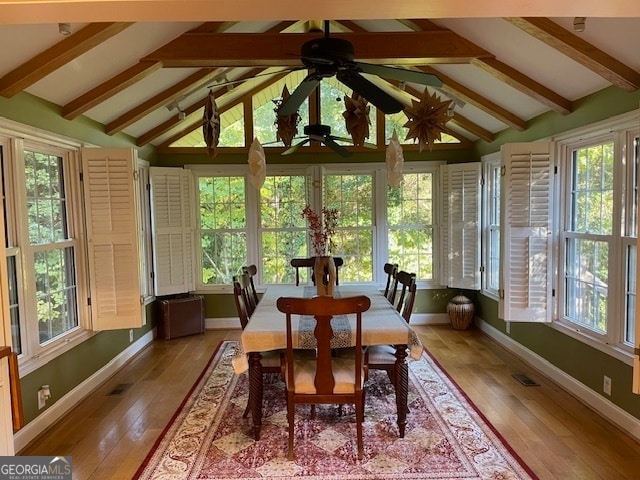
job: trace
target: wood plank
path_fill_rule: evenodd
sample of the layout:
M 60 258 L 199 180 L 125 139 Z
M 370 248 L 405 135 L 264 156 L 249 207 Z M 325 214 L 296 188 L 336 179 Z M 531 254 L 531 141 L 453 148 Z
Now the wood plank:
M 186 33 L 142 59 L 148 61 L 161 61 L 165 67 L 255 66 L 297 66 L 302 65 L 299 56 L 300 48 L 304 42 L 318 38 L 318 33 L 258 33 L 235 34 L 229 33 Z M 331 37 L 346 39 L 353 44 L 356 60 L 395 65 L 404 65 L 434 63 L 468 63 L 474 58 L 491 56 L 488 52 L 448 30 L 431 30 L 416 32 L 365 32 L 337 33 Z
M 95 106 L 108 100 L 113 96 L 150 75 L 160 69 L 163 65 L 159 62 L 139 62 L 118 74 L 66 104 L 62 109 L 62 115 L 66 120 L 71 120 L 84 113 Z
M 554 480 L 560 478 L 588 478 L 593 479 L 636 478 L 640 457 L 640 445 L 557 385 L 505 350 L 476 328 L 465 331 L 454 330 L 448 325 L 418 325 L 414 328 L 424 345 L 521 458 L 529 465 L 541 480 Z M 167 341 L 155 341 L 79 404 L 66 416 L 22 451 L 19 455 L 73 455 L 74 478 L 82 480 L 99 480 L 111 478 L 131 478 L 197 378 L 220 340 L 237 340 L 241 334 L 238 330 L 207 330 L 204 335 L 196 335 Z M 524 387 L 511 376 L 514 372 L 527 374 L 540 383 L 539 387 Z M 134 384 L 120 398 L 106 395 L 121 382 Z
M 91 23 L 51 47 L 36 55 L 26 62 L 6 74 L 0 81 L 0 95 L 9 98 L 24 90 L 49 74 L 132 25 L 133 23 L 113 22 L 111 23 Z
M 640 88 L 640 73 L 611 56 L 588 42 L 547 18 L 529 17 L 507 17 L 506 20 L 544 43 L 566 55 L 625 91 L 631 92 Z
M 511 127 L 519 131 L 524 131 L 527 127 L 527 122 L 508 110 L 485 98 L 480 96 L 468 88 L 456 81 L 433 68 L 428 66 L 419 67 L 420 70 L 437 75 L 443 83 L 443 90 L 450 92 L 457 97 L 475 106 L 486 113 L 496 118 Z
M 105 133 L 112 135 L 120 131 L 139 120 L 153 111 L 188 93 L 193 89 L 195 85 L 209 81 L 223 72 L 223 68 L 214 70 L 203 68 L 192 74 L 183 80 L 156 95 L 126 112 L 116 119 L 108 123 L 105 127 Z
M 563 115 L 571 113 L 573 109 L 571 101 L 565 98 L 513 68 L 494 58 L 473 59 L 472 64 L 484 70 L 506 84 L 509 85 L 522 93 L 531 97 L 555 111 Z

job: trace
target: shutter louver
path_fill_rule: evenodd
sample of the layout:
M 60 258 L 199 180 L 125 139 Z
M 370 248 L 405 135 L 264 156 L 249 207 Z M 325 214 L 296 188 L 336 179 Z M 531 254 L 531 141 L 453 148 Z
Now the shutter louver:
M 138 328 L 142 326 L 142 316 L 139 271 L 138 224 L 135 206 L 136 200 L 134 173 L 136 169 L 136 156 L 133 149 L 96 149 L 82 150 L 84 194 L 87 217 L 87 228 L 92 320 L 93 330 L 102 330 L 128 328 Z
M 449 195 L 448 166 L 443 164 L 440 168 L 440 180 L 442 204 L 441 211 L 441 216 L 442 222 L 440 230 L 440 284 L 444 286 L 448 286 L 450 282 L 450 264 L 452 259 L 450 255 L 449 228 L 449 209 L 450 211 Z
M 190 207 L 190 172 L 179 168 L 159 168 L 151 167 L 150 172 L 150 177 L 152 204 L 152 226 L 154 245 L 154 282 L 155 292 L 157 296 L 185 293 L 193 290 L 193 232 Z
M 504 171 L 502 186 L 501 222 L 504 234 L 501 246 L 503 299 L 500 303 L 500 316 L 506 321 L 551 322 L 552 308 L 552 268 L 551 264 L 553 167 L 553 143 L 531 143 L 529 144 L 508 144 L 503 147 L 502 159 Z
M 443 240 L 446 262 L 445 270 L 446 274 L 445 281 L 448 288 L 460 288 L 476 290 L 480 290 L 480 181 L 481 163 L 475 163 L 447 165 L 445 171 L 443 197 L 447 206 L 445 229 Z

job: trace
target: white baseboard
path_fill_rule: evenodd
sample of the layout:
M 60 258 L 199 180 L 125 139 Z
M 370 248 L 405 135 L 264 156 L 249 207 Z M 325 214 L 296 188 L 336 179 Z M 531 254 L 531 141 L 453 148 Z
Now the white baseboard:
M 238 317 L 233 317 L 229 318 L 205 318 L 205 329 L 209 330 L 224 329 L 240 329 L 240 322 Z
M 98 371 L 74 388 L 14 435 L 14 449 L 18 453 L 38 436 L 69 412 L 70 410 L 121 368 L 135 355 L 147 345 L 152 342 L 155 336 L 155 331 L 151 330 L 129 346 Z
M 433 325 L 446 324 L 450 323 L 450 319 L 447 313 L 422 314 L 412 313 L 410 323 L 412 325 Z
M 476 317 L 476 325 L 485 333 L 501 345 L 553 381 L 560 387 L 567 391 L 596 412 L 640 442 L 640 420 L 630 414 L 549 362 L 484 321 Z

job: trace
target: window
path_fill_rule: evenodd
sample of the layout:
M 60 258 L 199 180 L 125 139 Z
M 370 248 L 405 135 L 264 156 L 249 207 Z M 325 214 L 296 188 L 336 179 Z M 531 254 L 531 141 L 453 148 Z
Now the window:
M 84 238 L 84 228 L 81 220 L 79 175 L 69 175 L 80 170 L 77 149 L 40 143 L 36 139 L 7 137 L 0 138 L 3 193 L 3 203 L 5 214 L 5 237 L 11 329 L 13 347 L 20 355 L 21 373 L 26 374 L 45 362 L 53 355 L 86 338 L 88 318 L 84 309 L 79 306 L 79 299 L 87 297 L 85 259 L 80 241 Z
M 500 155 L 491 155 L 483 160 L 483 195 L 484 203 L 483 226 L 483 265 L 482 288 L 484 293 L 494 298 L 498 298 L 500 265 Z
M 434 240 L 435 236 L 434 205 L 434 172 L 406 172 L 403 176 L 403 180 L 397 188 L 387 188 L 387 213 L 389 258 L 399 265 L 406 271 L 415 272 L 419 280 L 434 280 Z
M 598 144 L 585 146 L 572 149 L 569 167 L 568 218 L 564 234 L 565 256 L 564 291 L 565 291 L 564 314 L 566 319 L 601 333 L 606 333 L 608 313 L 610 254 L 612 250 L 614 214 L 613 210 L 614 154 L 614 146 L 612 140 Z
M 332 253 L 345 259 L 345 263 L 340 272 L 340 276 L 343 282 L 372 282 L 374 278 L 373 260 L 374 254 L 374 215 L 375 211 L 373 174 L 351 172 L 343 174 L 327 172 L 323 179 L 323 205 L 330 209 L 338 209 L 338 226 L 333 240 L 336 246 L 336 251 Z M 315 211 L 319 212 L 321 208 L 316 207 Z
M 247 265 L 247 232 L 248 228 L 246 210 L 247 204 L 245 186 L 246 182 L 244 176 L 198 176 L 197 181 L 198 187 L 199 223 L 198 221 L 201 270 L 201 277 L 198 283 L 204 285 L 232 284 L 232 276 L 242 272 L 242 266 Z
M 262 283 L 266 284 L 289 283 L 295 283 L 295 274 L 290 265 L 291 258 L 308 257 L 307 241 L 308 237 L 306 222 L 301 213 L 307 203 L 308 193 L 308 177 L 303 174 L 281 174 L 267 176 L 260 192 L 260 256 L 263 260 L 262 265 Z M 301 281 L 305 281 L 304 275 L 308 275 L 308 271 L 304 271 Z
M 240 272 L 242 266 L 255 263 L 258 267 L 259 285 L 295 282 L 295 273 L 289 262 L 293 257 L 306 257 L 313 254 L 306 224 L 302 211 L 307 203 L 318 212 L 323 206 L 339 209 L 337 233 L 334 238 L 335 248 L 332 253 L 345 259 L 340 275 L 341 282 L 375 282 L 384 277 L 382 266 L 390 257 L 408 270 L 417 272 L 422 283 L 434 287 L 434 239 L 436 232 L 434 220 L 437 203 L 434 191 L 438 166 L 415 163 L 405 170 L 405 180 L 398 189 L 391 191 L 387 185 L 384 164 L 341 164 L 339 169 L 333 166 L 268 166 L 265 182 L 258 192 L 246 179 L 246 167 L 220 167 L 190 166 L 196 188 L 198 219 L 196 223 L 198 273 L 202 276 L 197 283 L 198 291 L 227 291 L 232 282 L 232 277 Z M 387 224 L 394 230 L 387 236 Z
M 630 352 L 635 338 L 637 209 L 638 172 L 638 131 L 634 120 L 620 119 L 588 135 L 584 133 L 561 142 L 559 171 L 562 178 L 561 198 L 565 206 L 563 216 L 560 220 L 559 253 L 559 304 L 557 326 L 566 329 L 583 340 L 624 359 L 624 352 Z

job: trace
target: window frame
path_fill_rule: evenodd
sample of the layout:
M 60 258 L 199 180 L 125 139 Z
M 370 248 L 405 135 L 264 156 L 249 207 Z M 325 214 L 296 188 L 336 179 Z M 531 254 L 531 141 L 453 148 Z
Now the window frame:
M 494 249 L 491 240 L 493 232 L 497 231 L 500 235 L 500 199 L 499 195 L 500 189 L 501 157 L 499 152 L 482 157 L 482 173 L 483 177 L 481 194 L 482 198 L 481 222 L 482 226 L 481 241 L 481 263 L 482 267 L 481 284 L 481 293 L 484 295 L 497 301 L 499 299 L 500 279 L 500 241 Z M 498 265 L 498 274 L 497 285 L 493 287 L 490 281 L 490 266 L 494 258 Z M 493 174 L 496 171 L 499 173 L 496 179 Z M 498 201 L 496 206 L 494 201 L 495 197 Z
M 634 157 L 632 143 L 634 138 L 640 138 L 640 129 L 637 123 L 637 111 L 617 116 L 583 129 L 574 130 L 556 138 L 559 180 L 556 184 L 556 195 L 560 205 L 556 231 L 557 299 L 555 316 L 550 326 L 631 366 L 633 349 L 632 344 L 624 342 L 624 320 L 626 313 L 626 246 L 635 242 L 633 238 L 625 238 L 625 234 L 628 230 L 628 215 L 624 214 L 634 209 L 634 192 L 628 192 L 631 186 L 629 177 Z M 613 142 L 614 159 L 613 230 L 610 236 L 609 268 L 607 324 L 607 333 L 601 333 L 571 321 L 564 316 L 564 306 L 567 293 L 564 284 L 566 244 L 567 232 L 567 227 L 570 221 L 570 192 L 572 152 L 577 148 L 604 142 L 609 139 Z M 616 201 L 624 194 L 622 202 Z M 633 322 L 634 318 L 628 320 Z
M 6 219 L 6 228 L 11 244 L 7 249 L 7 256 L 16 256 L 16 267 L 19 277 L 17 282 L 21 331 L 22 351 L 18 358 L 21 377 L 28 374 L 44 365 L 56 357 L 80 344 L 92 336 L 90 314 L 86 300 L 89 295 L 88 281 L 89 277 L 85 246 L 86 242 L 82 188 L 79 172 L 81 172 L 80 143 L 29 127 L 5 120 L 0 122 L 0 140 L 5 148 L 5 176 L 3 187 L 7 206 Z M 74 246 L 74 261 L 78 326 L 40 345 L 36 320 L 29 322 L 27 318 L 37 318 L 34 312 L 35 288 L 31 293 L 25 286 L 33 276 L 32 262 L 27 261 L 27 257 L 34 250 L 28 246 L 28 226 L 20 221 L 26 218 L 26 214 L 23 155 L 25 150 L 47 153 L 61 157 L 63 161 L 67 219 L 70 237 L 74 238 L 65 242 Z
M 384 263 L 388 261 L 388 251 L 386 239 L 387 224 L 386 217 L 386 195 L 388 186 L 385 163 L 350 163 L 310 165 L 267 165 L 266 175 L 307 175 L 311 176 L 309 203 L 315 208 L 322 207 L 321 198 L 322 179 L 325 174 L 350 172 L 355 174 L 368 173 L 373 175 L 373 198 L 374 206 L 373 245 L 373 283 L 383 288 L 386 276 L 383 270 Z M 257 289 L 265 288 L 262 280 L 259 209 L 259 193 L 246 179 L 245 183 L 247 247 L 246 264 L 257 264 L 258 268 Z M 439 237 L 440 218 L 439 213 L 439 166 L 445 162 L 440 161 L 412 162 L 404 167 L 404 172 L 434 172 L 434 203 L 433 207 L 434 231 L 434 260 L 438 255 L 440 242 Z M 193 173 L 193 183 L 197 186 L 199 176 L 234 176 L 241 175 L 247 178 L 248 170 L 247 165 L 184 165 Z M 231 293 L 232 285 L 204 285 L 196 278 L 195 291 L 202 294 Z M 438 261 L 434 262 L 434 279 L 430 281 L 418 280 L 418 287 L 423 289 L 434 288 L 442 288 L 438 280 Z M 196 267 L 194 274 L 199 276 L 201 268 L 201 254 L 198 241 L 196 239 L 194 259 Z M 192 198 L 198 210 L 199 200 L 196 186 L 193 190 Z M 200 233 L 199 224 L 195 221 L 195 239 L 199 238 Z

